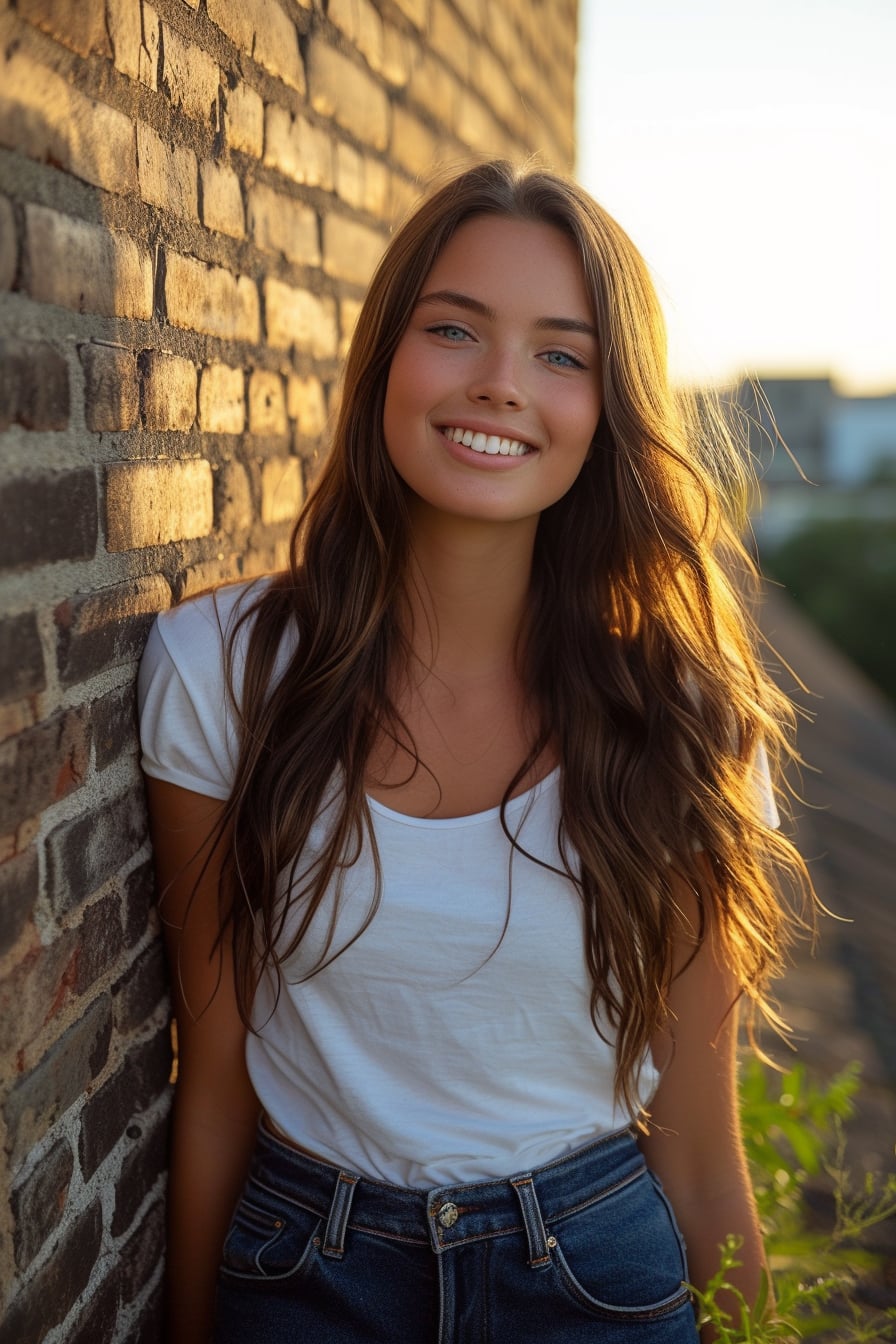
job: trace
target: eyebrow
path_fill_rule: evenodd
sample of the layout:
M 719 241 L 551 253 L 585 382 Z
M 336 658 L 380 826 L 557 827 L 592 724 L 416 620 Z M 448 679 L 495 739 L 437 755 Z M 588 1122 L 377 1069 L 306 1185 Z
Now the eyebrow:
M 475 298 L 458 291 L 448 290 L 441 290 L 422 295 L 418 300 L 418 306 L 446 304 L 473 312 L 491 321 L 496 320 L 496 313 L 490 306 Z M 534 324 L 537 329 L 565 331 L 582 334 L 597 340 L 598 334 L 593 324 L 576 318 L 554 316 L 538 318 Z

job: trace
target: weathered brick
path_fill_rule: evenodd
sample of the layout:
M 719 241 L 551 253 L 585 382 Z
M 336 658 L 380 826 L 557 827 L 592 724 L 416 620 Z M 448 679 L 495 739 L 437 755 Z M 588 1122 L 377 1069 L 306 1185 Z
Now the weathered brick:
M 217 529 L 229 537 L 237 536 L 249 528 L 253 518 L 253 506 L 250 484 L 245 467 L 240 462 L 232 461 L 223 465 L 215 475 L 214 497 L 216 525 Z
M 7 1143 L 13 1166 L 17 1166 L 39 1138 L 78 1100 L 101 1073 L 107 1061 L 112 1029 L 111 1007 L 106 997 L 93 1002 L 81 1018 L 66 1030 L 50 1047 L 37 1065 L 14 1084 L 3 1105 L 7 1128 Z
M 230 0 L 207 0 L 208 15 L 241 50 L 251 55 L 255 61 L 301 94 L 305 94 L 305 81 L 295 25 L 276 0 L 240 0 L 239 5 Z M 311 0 L 300 0 L 307 8 L 311 8 Z
M 162 22 L 162 54 L 159 86 L 175 107 L 180 107 L 189 117 L 202 122 L 215 131 L 218 126 L 218 92 L 220 73 L 217 64 L 201 47 L 187 40 L 169 24 Z
M 162 45 L 162 27 L 157 13 L 147 1 L 143 0 L 141 12 L 142 34 L 142 41 L 138 59 L 138 76 L 141 83 L 154 90 L 159 87 L 159 69 Z
M 287 420 L 283 379 L 280 375 L 272 371 L 256 369 L 251 372 L 249 380 L 249 433 L 259 435 L 281 435 L 287 433 Z
M 386 240 L 382 235 L 364 225 L 329 212 L 324 219 L 323 233 L 324 239 L 324 270 L 329 275 L 358 284 L 367 284 L 383 252 Z
M 326 427 L 327 417 L 326 402 L 322 385 L 319 379 L 314 376 L 302 377 L 291 373 L 288 380 L 287 391 L 287 410 L 289 418 L 296 422 L 298 432 L 302 437 L 317 438 Z
M 381 71 L 383 76 L 389 83 L 398 88 L 407 87 L 413 63 L 414 48 L 408 35 L 386 22 L 383 29 L 383 50 Z
M 413 100 L 451 130 L 455 129 L 458 109 L 463 98 L 467 95 L 455 76 L 442 61 L 436 59 L 430 52 L 424 51 L 412 69 L 409 87 L 410 94 Z
M 337 354 L 338 342 L 334 300 L 327 296 L 319 297 L 308 292 L 287 285 L 273 278 L 264 281 L 265 305 L 268 342 L 276 348 L 287 349 L 293 346 L 318 358 L 331 358 Z
M 159 1280 L 164 1257 L 165 1234 L 164 1205 L 160 1198 L 147 1209 L 135 1230 L 120 1249 L 119 1285 L 122 1302 L 127 1304 L 142 1294 L 154 1276 Z M 158 1303 L 155 1304 L 155 1319 L 148 1312 L 137 1322 L 132 1344 L 162 1344 Z
M 65 359 L 51 344 L 41 341 L 21 341 L 13 339 L 0 340 L 0 431 L 17 422 L 30 430 L 58 430 L 67 428 L 70 410 L 69 376 Z
M 130 430 L 136 425 L 139 413 L 139 395 L 136 360 L 133 351 L 124 348 L 97 342 L 93 342 L 78 347 L 85 378 L 85 419 L 87 428 L 95 432 L 110 432 Z
M 132 869 L 122 884 L 121 905 L 125 923 L 125 939 L 127 948 L 132 948 L 145 937 L 148 928 L 158 929 L 158 924 L 155 913 L 156 907 L 156 892 L 154 866 L 150 859 Z
M 28 1177 L 13 1189 L 10 1202 L 14 1223 L 13 1235 L 15 1262 L 19 1269 L 26 1268 L 49 1237 L 57 1230 L 64 1211 L 74 1167 L 74 1155 L 68 1140 L 62 1139 L 53 1145 L 32 1170 Z
M 234 169 L 209 159 L 201 164 L 202 208 L 202 221 L 206 228 L 227 234 L 232 237 L 241 238 L 245 235 L 245 221 L 240 180 Z
M 138 79 L 140 72 L 140 54 L 142 43 L 142 20 L 140 0 L 106 0 L 106 11 L 108 28 L 113 50 L 113 58 L 116 68 L 127 77 L 134 80 Z
M 119 1033 L 126 1035 L 142 1027 L 168 997 L 168 975 L 161 942 L 157 940 L 144 949 L 113 988 L 113 1006 L 115 1026 Z
M 0 533 L 0 569 L 70 559 L 85 559 L 95 555 L 98 531 L 96 478 L 92 467 L 37 476 L 24 475 L 0 486 L 0 516 L 5 521 Z
M 0 702 L 10 702 L 43 690 L 46 684 L 40 637 L 34 613 L 30 611 L 0 619 Z
M 113 1237 L 120 1237 L 131 1226 L 147 1193 L 152 1190 L 166 1170 L 168 1162 L 168 1124 L 166 1118 L 145 1127 L 137 1123 L 128 1126 L 127 1133 L 133 1144 L 124 1158 L 119 1179 L 116 1185 L 115 1202 L 111 1229 Z
M 361 309 L 361 300 L 342 298 L 340 302 L 340 324 L 341 336 L 339 350 L 340 356 L 344 358 L 347 353 Z
M 66 1329 L 66 1344 L 97 1344 L 101 1341 L 110 1341 L 117 1338 L 116 1325 L 119 1313 L 119 1290 L 114 1269 L 99 1284 L 78 1312 L 76 1322 Z M 133 1330 L 128 1330 L 128 1339 L 134 1339 Z
M 122 233 L 66 216 L 41 206 L 30 204 L 26 206 L 25 283 L 30 296 L 39 302 L 59 305 L 76 311 L 123 317 L 148 318 L 152 315 L 152 267 L 148 248 Z M 72 265 L 72 257 L 78 258 L 78 266 Z
M 197 369 L 191 360 L 156 350 L 145 350 L 139 357 L 141 414 L 144 426 L 148 430 L 185 432 L 191 428 L 196 418 L 197 402 Z
M 14 284 L 18 259 L 18 245 L 17 232 L 12 204 L 6 196 L 0 194 L 0 290 L 10 290 Z
M 413 113 L 397 105 L 393 110 L 392 137 L 391 153 L 394 160 L 412 174 L 424 177 L 431 171 L 437 156 L 438 137 Z
M 288 260 L 310 266 L 320 265 L 320 255 L 317 214 L 310 206 L 275 191 L 265 184 L 259 183 L 250 188 L 248 200 L 249 233 L 256 246 L 266 251 L 279 252 Z
M 30 918 L 39 895 L 39 873 L 37 851 L 32 847 L 0 864 L 0 957 L 5 956 L 17 942 Z
M 231 147 L 259 158 L 262 154 L 264 135 L 264 103 L 259 93 L 245 82 L 239 82 L 224 91 L 224 126 L 226 143 Z
M 457 114 L 456 133 L 465 143 L 475 150 L 485 153 L 493 152 L 505 143 L 505 136 L 488 107 L 477 95 L 473 94 L 462 99 L 459 104 Z
M 428 23 L 430 0 L 394 0 L 396 7 L 421 31 L 426 29 Z
M 47 880 L 50 905 L 55 915 L 61 916 L 85 900 L 126 863 L 146 839 L 146 820 L 142 794 L 134 791 L 102 803 L 97 810 L 61 823 L 47 837 Z
M 309 47 L 308 62 L 309 91 L 312 105 L 319 114 L 332 119 L 362 142 L 380 151 L 386 150 L 389 140 L 389 100 L 382 86 L 358 64 L 328 45 L 320 38 L 312 37 Z
M 388 213 L 390 194 L 391 174 L 386 164 L 379 159 L 368 156 L 364 162 L 364 194 L 363 205 L 364 209 L 375 216 L 382 217 Z
M 87 906 L 77 931 L 78 937 L 75 956 L 69 974 L 71 993 L 76 996 L 84 995 L 102 980 L 107 980 L 111 969 L 115 967 L 124 949 L 124 937 L 122 925 L 119 894 L 116 890 Z
M 335 188 L 339 197 L 355 208 L 363 208 L 365 198 L 364 175 L 364 159 L 358 151 L 343 141 L 337 141 L 335 148 Z
M 166 259 L 165 292 L 167 316 L 173 325 L 232 340 L 258 341 L 260 333 L 260 315 L 258 291 L 254 282 L 248 276 L 235 276 L 227 270 L 169 251 Z
M 82 784 L 88 768 L 90 747 L 90 732 L 85 711 L 78 709 L 59 713 L 0 745 L 0 835 L 9 835 L 23 821 L 42 812 L 45 808 L 74 791 Z
M 321 128 L 313 126 L 302 115 L 295 115 L 278 104 L 270 104 L 265 110 L 264 163 L 300 184 L 320 187 L 325 190 L 332 190 L 333 182 L 332 144 L 330 135 Z
M 166 144 L 150 126 L 137 121 L 137 153 L 140 197 L 147 203 L 159 206 L 185 219 L 199 220 L 197 156 L 189 148 L 176 144 Z
M 454 0 L 456 6 L 474 32 L 481 33 L 485 24 L 486 8 L 479 0 Z
M 170 606 L 171 592 L 163 577 L 155 575 L 72 597 L 58 605 L 54 612 L 57 629 L 57 654 L 59 674 L 64 687 L 81 682 L 103 670 L 136 660 L 142 651 L 149 628 L 156 613 Z
M 150 1242 L 150 1251 L 147 1257 L 150 1271 L 155 1277 L 148 1293 L 145 1284 L 137 1285 L 137 1291 L 143 1300 L 131 1327 L 129 1344 L 166 1344 L 163 1328 L 163 1279 L 158 1270 L 162 1262 L 164 1242 L 163 1208 L 159 1205 L 153 1205 L 143 1221 L 157 1231 L 152 1232 L 155 1239 Z M 127 1275 L 128 1282 L 133 1283 L 133 1276 Z
M 329 0 L 327 13 L 329 18 L 348 38 L 350 42 L 361 54 L 376 73 L 381 73 L 383 65 L 383 21 L 369 0 Z
M 471 48 L 469 36 L 466 29 L 455 13 L 453 4 L 446 0 L 432 0 L 433 7 L 428 37 L 431 48 L 465 80 L 468 76 L 471 59 Z
M 133 684 L 129 683 L 112 691 L 93 703 L 90 709 L 95 767 L 98 772 L 122 758 L 128 753 L 137 749 L 137 723 L 135 689 Z
M 267 459 L 262 463 L 261 483 L 262 487 L 261 516 L 263 524 L 291 523 L 295 521 L 303 502 L 304 494 L 301 462 L 296 457 Z
M 57 74 L 36 61 L 21 48 L 16 48 L 6 58 L 0 49 L 0 142 L 37 160 L 49 162 L 86 181 L 114 193 L 130 193 L 136 186 L 135 130 L 131 119 L 116 109 L 92 99 Z
M 242 434 L 245 426 L 245 376 L 242 368 L 234 368 L 218 362 L 206 366 L 201 373 L 199 395 L 199 422 L 201 430 L 206 433 Z
M 130 1051 L 122 1066 L 87 1102 L 82 1112 L 79 1142 L 79 1155 L 81 1170 L 85 1180 L 89 1179 L 120 1140 L 129 1124 L 167 1089 L 171 1062 L 170 1040 L 167 1027 Z
M 87 1285 L 99 1258 L 102 1241 L 102 1209 L 97 1198 L 90 1206 L 66 1227 L 56 1248 L 41 1269 L 12 1301 L 0 1326 L 0 1344 L 41 1344 L 59 1323 L 63 1321 Z
M 55 39 L 84 56 L 94 53 L 109 57 L 112 53 L 106 28 L 103 0 L 18 0 L 17 11 L 25 19 L 46 31 Z
M 113 463 L 106 470 L 107 550 L 124 551 L 207 535 L 212 525 L 212 476 L 210 464 L 203 460 Z
M 509 125 L 515 129 L 525 129 L 527 118 L 532 115 L 530 109 L 522 104 L 519 90 L 508 74 L 505 66 L 485 45 L 477 47 L 478 77 L 475 82 L 478 89 L 488 91 L 489 106 Z

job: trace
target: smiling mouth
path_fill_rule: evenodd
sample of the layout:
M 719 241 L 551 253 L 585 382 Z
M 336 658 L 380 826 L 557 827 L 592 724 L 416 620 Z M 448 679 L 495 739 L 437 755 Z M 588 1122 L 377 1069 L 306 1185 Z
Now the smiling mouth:
M 522 456 L 535 452 L 534 446 L 518 440 L 445 425 L 440 431 L 450 440 L 467 447 L 478 453 L 489 455 Z

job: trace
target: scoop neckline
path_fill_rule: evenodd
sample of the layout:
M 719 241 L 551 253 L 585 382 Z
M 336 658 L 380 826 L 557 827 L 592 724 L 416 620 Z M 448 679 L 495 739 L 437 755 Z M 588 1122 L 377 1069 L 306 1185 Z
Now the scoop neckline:
M 484 823 L 500 817 L 501 811 L 500 805 L 476 813 L 446 818 L 419 817 L 398 811 L 366 794 L 366 800 L 371 811 L 390 821 L 411 826 L 432 829 L 447 829 Z M 549 787 L 559 778 L 561 768 L 559 764 L 527 790 L 511 799 L 507 804 L 505 812 L 514 814 L 529 803 L 534 801 L 543 790 Z

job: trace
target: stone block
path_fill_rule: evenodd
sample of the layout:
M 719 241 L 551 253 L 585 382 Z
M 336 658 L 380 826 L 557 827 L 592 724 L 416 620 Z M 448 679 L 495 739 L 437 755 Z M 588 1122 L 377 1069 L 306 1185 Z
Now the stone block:
M 429 18 L 430 0 L 394 0 L 395 7 L 417 28 L 422 32 L 426 30 Z
M 58 305 L 79 312 L 146 319 L 152 316 L 153 285 L 151 260 L 148 248 L 125 234 L 69 217 L 39 205 L 26 205 L 25 288 L 36 302 Z M 78 257 L 78 266 L 72 265 L 72 257 Z
M 220 74 L 217 64 L 201 47 L 189 41 L 170 25 L 162 22 L 162 54 L 159 86 L 174 107 L 180 107 L 188 116 L 214 130 L 218 130 L 218 94 Z
M 260 369 L 255 369 L 250 373 L 248 398 L 249 410 L 249 433 L 256 435 L 284 435 L 287 431 L 287 421 L 283 378 L 276 372 Z
M 79 1156 L 82 1175 L 86 1181 L 90 1178 L 123 1136 L 129 1125 L 167 1089 L 171 1065 L 170 1040 L 167 1027 L 138 1046 L 132 1047 L 122 1066 L 87 1102 L 82 1112 L 79 1142 Z
M 0 516 L 5 521 L 0 533 L 0 569 L 27 566 L 64 560 L 92 558 L 96 552 L 98 528 L 96 477 L 93 468 L 80 468 L 70 471 L 49 472 L 45 475 L 27 475 L 12 479 L 0 487 Z
M 80 1099 L 101 1073 L 107 1061 L 112 1030 L 111 1007 L 106 998 L 93 1001 L 81 1018 L 70 1026 L 50 1047 L 36 1066 L 14 1083 L 6 1098 L 3 1109 L 7 1128 L 6 1142 L 12 1166 L 16 1168 L 34 1145 L 69 1108 Z M 50 998 L 55 987 L 47 985 Z
M 197 161 L 194 152 L 185 146 L 165 143 L 150 126 L 137 121 L 137 146 L 139 189 L 141 198 L 149 204 L 158 206 L 184 219 L 195 221 L 199 219 Z
M 230 148 L 242 151 L 257 158 L 261 157 L 264 139 L 264 105 L 261 96 L 250 86 L 244 82 L 237 82 L 233 88 L 227 88 L 224 93 L 224 121 L 225 139 Z
M 134 683 L 128 683 L 93 702 L 90 709 L 95 768 L 99 773 L 118 760 L 138 750 L 136 698 Z
M 230 538 L 248 530 L 253 520 L 253 501 L 248 475 L 243 463 L 232 461 L 223 465 L 215 475 L 214 495 L 216 528 Z
M 331 137 L 323 128 L 312 126 L 302 115 L 295 115 L 279 104 L 269 104 L 265 110 L 265 130 L 264 163 L 300 184 L 331 190 L 333 185 L 333 161 Z
M 74 1167 L 74 1155 L 67 1139 L 61 1139 L 53 1145 L 23 1181 L 13 1188 L 10 1204 L 14 1227 L 13 1238 L 15 1261 L 20 1270 L 27 1268 L 45 1243 L 56 1231 L 64 1211 Z
M 409 90 L 412 100 L 450 130 L 455 130 L 458 111 L 461 102 L 467 95 L 454 74 L 442 61 L 437 59 L 429 51 L 424 51 L 412 68 L 409 85 Z
M 438 137 L 421 119 L 405 108 L 396 105 L 393 110 L 391 157 L 411 174 L 423 178 L 430 173 L 438 155 Z
M 53 71 L 40 64 L 19 46 L 5 53 L 0 49 L 0 142 L 39 161 L 50 162 L 81 179 L 116 194 L 128 194 L 136 188 L 135 134 L 132 120 L 122 112 L 88 96 Z
M 67 428 L 70 410 L 69 376 L 65 359 L 55 347 L 44 341 L 19 341 L 15 339 L 0 339 L 0 431 L 15 422 L 33 430 L 61 430 Z
M 37 853 L 33 846 L 0 864 L 0 957 L 5 957 L 12 949 L 30 920 L 40 893 L 40 880 Z
M 207 0 L 208 15 L 242 51 L 249 55 L 260 65 L 302 95 L 306 92 L 304 74 L 295 24 L 276 0 L 241 0 L 237 5 L 231 0 Z M 299 0 L 307 9 L 311 9 L 311 0 Z
M 136 361 L 133 351 L 119 347 L 94 342 L 78 347 L 85 378 L 85 419 L 87 428 L 95 432 L 129 431 L 137 424 L 139 413 L 139 393 Z
M 116 69 L 131 80 L 138 80 L 140 73 L 140 56 L 143 39 L 142 17 L 140 0 L 106 0 L 106 16 L 113 53 L 113 58 Z
M 130 1228 L 148 1191 L 152 1190 L 164 1174 L 168 1164 L 168 1123 L 166 1117 L 152 1124 L 139 1122 L 128 1126 L 128 1137 L 136 1131 L 122 1162 L 121 1172 L 115 1188 L 115 1200 L 111 1231 L 114 1237 L 121 1236 Z
M 226 165 L 210 160 L 204 160 L 200 169 L 202 193 L 202 221 L 206 228 L 237 238 L 245 237 L 245 221 L 240 179 L 234 170 Z
M 0 702 L 10 702 L 38 693 L 45 688 L 46 682 L 40 636 L 35 615 L 31 610 L 20 614 L 0 618 Z
M 327 213 L 323 220 L 324 257 L 323 266 L 325 274 L 357 284 L 366 286 L 385 248 L 386 240 L 383 235 L 365 225 L 333 213 Z
M 142 651 L 148 631 L 156 613 L 171 606 L 171 593 L 168 584 L 160 575 L 152 575 L 66 599 L 55 608 L 54 617 L 57 629 L 57 658 L 60 681 L 67 687 L 81 682 L 109 668 L 136 661 Z
M 321 359 L 334 358 L 338 350 L 335 304 L 331 297 L 315 295 L 305 290 L 295 288 L 273 278 L 264 280 L 265 307 L 268 343 L 279 350 L 293 347 Z
M 111 57 L 112 51 L 106 26 L 104 0 L 17 0 L 17 11 L 24 19 L 45 31 L 57 41 L 86 57 L 94 53 L 104 57 Z
M 335 189 L 340 198 L 355 209 L 363 209 L 365 201 L 364 159 L 356 149 L 343 141 L 338 141 L 335 146 Z
M 342 359 L 347 355 L 350 344 L 361 310 L 361 301 L 356 299 L 344 298 L 340 300 L 340 325 L 341 335 L 339 352 Z
M 162 50 L 162 28 L 157 13 L 147 0 L 142 1 L 142 41 L 139 56 L 139 81 L 155 91 L 159 86 L 159 72 Z
M 250 187 L 248 202 L 249 233 L 256 246 L 265 251 L 278 252 L 288 260 L 302 265 L 315 266 L 320 264 L 320 253 L 317 215 L 312 207 L 274 190 L 262 182 Z
M 408 83 L 414 59 L 415 49 L 413 43 L 406 33 L 386 22 L 383 29 L 383 50 L 381 72 L 384 78 L 396 88 L 405 88 Z
M 165 461 L 113 463 L 108 466 L 106 476 L 106 510 L 107 550 L 124 551 L 206 536 L 212 528 L 212 474 L 210 465 L 206 460 Z
M 143 1027 L 155 1013 L 161 1003 L 167 1001 L 169 981 L 166 962 L 161 942 L 157 939 L 142 951 L 113 988 L 113 1004 L 115 1027 L 120 1034 L 130 1034 Z
M 102 803 L 93 811 L 60 824 L 48 835 L 46 848 L 48 899 L 54 915 L 61 917 L 82 903 L 125 864 L 145 842 L 147 833 L 143 792 L 139 789 Z
M 0 290 L 10 290 L 14 284 L 18 259 L 18 244 L 17 231 L 12 204 L 6 196 L 0 195 Z
M 159 1271 L 164 1259 L 165 1237 L 164 1201 L 160 1198 L 149 1205 L 132 1233 L 121 1246 L 120 1256 L 119 1285 L 122 1302 L 127 1305 L 144 1294 L 148 1283 L 155 1277 L 158 1283 Z M 159 1318 L 160 1302 L 150 1299 L 135 1322 L 132 1344 L 164 1344 L 159 1332 Z
M 141 415 L 144 427 L 149 430 L 187 432 L 196 420 L 197 403 L 197 369 L 191 360 L 156 350 L 145 350 L 139 357 Z
M 433 52 L 456 71 L 462 80 L 466 80 L 469 76 L 472 55 L 470 38 L 466 28 L 456 13 L 454 5 L 447 0 L 432 0 L 432 13 L 428 36 L 429 44 Z
M 387 148 L 389 141 L 389 99 L 381 84 L 360 66 L 318 37 L 311 37 L 308 54 L 309 90 L 312 106 L 320 115 L 330 118 L 365 144 L 380 152 Z
M 0 747 L 0 835 L 9 835 L 24 821 L 41 813 L 53 803 L 73 792 L 83 783 L 89 765 L 90 733 L 85 710 L 80 708 L 59 713 L 5 741 Z
M 328 17 L 345 35 L 353 47 L 359 51 L 373 71 L 382 74 L 383 60 L 383 20 L 369 0 L 329 0 Z
M 299 435 L 306 438 L 316 438 L 326 429 L 327 419 L 327 409 L 323 386 L 316 376 L 301 377 L 291 373 L 287 386 L 287 412 L 290 419 L 295 421 Z
M 88 905 L 78 928 L 78 947 L 71 979 L 71 990 L 74 995 L 82 996 L 92 991 L 97 995 L 100 980 L 107 983 L 110 971 L 121 958 L 124 948 L 124 939 L 121 916 L 120 893 L 115 890 Z
M 173 325 L 229 340 L 240 340 L 256 343 L 260 337 L 260 316 L 258 291 L 254 282 L 248 276 L 236 276 L 225 269 L 169 251 L 166 256 L 165 299 L 168 318 Z
M 0 1324 L 0 1344 L 41 1344 L 66 1317 L 87 1286 L 100 1256 L 103 1237 L 101 1204 L 98 1196 L 78 1217 L 67 1225 L 52 1253 L 38 1272 L 13 1299 Z
M 199 428 L 205 433 L 241 434 L 245 427 L 245 375 L 242 369 L 228 366 L 222 363 L 213 363 L 204 367 L 201 373 L 199 391 Z
M 297 517 L 304 499 L 302 464 L 297 457 L 266 459 L 262 464 L 261 483 L 262 487 L 261 516 L 263 524 L 293 523 Z

